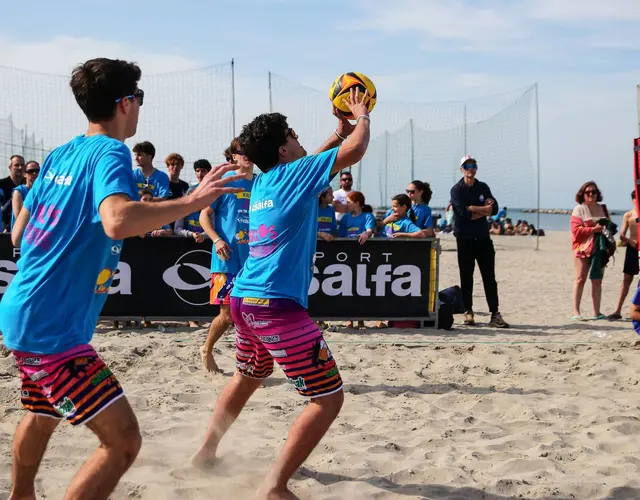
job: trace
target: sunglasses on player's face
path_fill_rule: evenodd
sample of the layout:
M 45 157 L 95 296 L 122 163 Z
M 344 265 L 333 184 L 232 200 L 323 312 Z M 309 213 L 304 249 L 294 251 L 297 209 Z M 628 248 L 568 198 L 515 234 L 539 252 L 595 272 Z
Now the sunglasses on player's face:
M 473 162 L 468 162 L 464 164 L 463 167 L 466 170 L 477 169 L 477 163 Z
M 134 98 L 138 98 L 140 106 L 144 105 L 143 104 L 144 98 L 144 92 L 142 89 L 138 89 L 134 94 L 128 95 L 121 98 L 115 100 L 116 104 L 124 99 L 128 99 L 133 100 Z
M 29 169 L 25 171 L 27 173 L 25 174 L 36 175 L 39 173 L 40 169 Z
M 285 137 L 285 141 L 290 135 L 293 139 L 298 140 L 298 136 L 296 132 L 291 128 L 289 128 Z
M 413 189 L 406 189 L 406 193 L 410 195 L 414 194 L 415 192 L 415 190 Z

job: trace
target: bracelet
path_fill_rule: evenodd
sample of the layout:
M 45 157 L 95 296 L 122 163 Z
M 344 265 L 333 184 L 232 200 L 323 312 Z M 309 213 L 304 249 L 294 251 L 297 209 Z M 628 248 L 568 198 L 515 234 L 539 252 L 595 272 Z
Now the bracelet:
M 338 132 L 336 128 L 334 131 L 334 133 L 339 139 L 343 141 L 346 140 L 346 137 L 341 136 Z
M 221 238 L 217 238 L 217 239 L 213 241 L 214 246 L 219 240 L 220 242 Z
M 356 124 L 358 124 L 361 118 L 364 118 L 370 122 L 370 117 L 367 115 L 359 115 L 356 120 Z

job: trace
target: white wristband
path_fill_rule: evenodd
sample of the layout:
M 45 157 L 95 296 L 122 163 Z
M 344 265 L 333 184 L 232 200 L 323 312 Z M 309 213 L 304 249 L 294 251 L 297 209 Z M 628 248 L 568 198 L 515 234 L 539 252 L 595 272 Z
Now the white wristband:
M 346 140 L 346 137 L 341 136 L 338 132 L 336 128 L 334 131 L 334 133 L 339 139 L 343 141 Z
M 364 118 L 370 122 L 370 117 L 367 115 L 359 115 L 356 120 L 356 124 L 358 124 L 360 120 L 360 119 Z

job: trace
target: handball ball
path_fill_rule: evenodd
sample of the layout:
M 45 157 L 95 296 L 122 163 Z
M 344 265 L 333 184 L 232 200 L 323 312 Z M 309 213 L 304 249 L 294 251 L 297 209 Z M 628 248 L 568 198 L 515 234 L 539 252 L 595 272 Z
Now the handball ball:
M 329 97 L 334 106 L 348 119 L 353 119 L 355 118 L 346 105 L 343 100 L 349 98 L 350 89 L 359 89 L 361 95 L 368 89 L 367 106 L 370 113 L 376 104 L 377 96 L 376 88 L 370 79 L 362 73 L 355 72 L 343 73 L 332 84 L 329 91 Z

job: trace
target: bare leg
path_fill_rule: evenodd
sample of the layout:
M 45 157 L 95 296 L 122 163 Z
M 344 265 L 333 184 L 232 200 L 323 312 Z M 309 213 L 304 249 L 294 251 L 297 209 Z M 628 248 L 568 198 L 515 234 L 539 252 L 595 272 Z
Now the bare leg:
M 64 500 L 107 500 L 115 488 L 120 479 L 133 463 L 140 449 L 142 440 L 139 430 L 137 420 L 126 398 L 122 397 L 95 417 L 86 424 L 100 439 L 101 445 L 83 465 L 73 479 L 65 495 Z
M 588 264 L 587 259 L 574 258 L 574 262 L 576 274 L 576 279 L 574 283 L 573 294 L 573 314 L 576 316 L 580 316 L 580 305 L 587 277 L 588 269 Z
M 601 304 L 602 286 L 602 280 L 601 279 L 597 280 L 591 280 L 591 288 L 593 305 L 594 311 L 594 315 L 597 316 L 601 314 L 600 309 Z
M 621 315 L 622 308 L 625 300 L 629 292 L 630 287 L 633 280 L 633 275 L 625 274 L 622 276 L 624 276 L 620 291 L 619 299 L 614 312 L 613 315 Z
M 211 465 L 216 456 L 217 448 L 221 439 L 236 419 L 253 393 L 262 385 L 263 380 L 250 378 L 236 372 L 231 380 L 222 391 L 216 403 L 208 430 L 203 443 L 191 460 L 192 465 L 201 468 L 205 468 Z
M 34 481 L 47 445 L 60 420 L 53 418 L 28 412 L 20 423 L 16 431 L 12 447 L 13 460 L 12 481 L 12 487 L 9 500 L 36 500 Z
M 266 480 L 259 496 L 266 500 L 275 500 L 296 498 L 287 488 L 288 481 L 321 440 L 339 413 L 344 400 L 344 394 L 342 390 L 338 392 L 324 397 L 312 399 L 309 404 L 295 421 L 292 426 L 285 444 Z
M 221 305 L 219 314 L 211 323 L 209 330 L 208 336 L 205 343 L 201 348 L 201 357 L 206 371 L 219 373 L 222 372 L 215 361 L 213 355 L 213 348 L 215 344 L 229 327 L 232 323 L 232 317 L 229 305 Z

